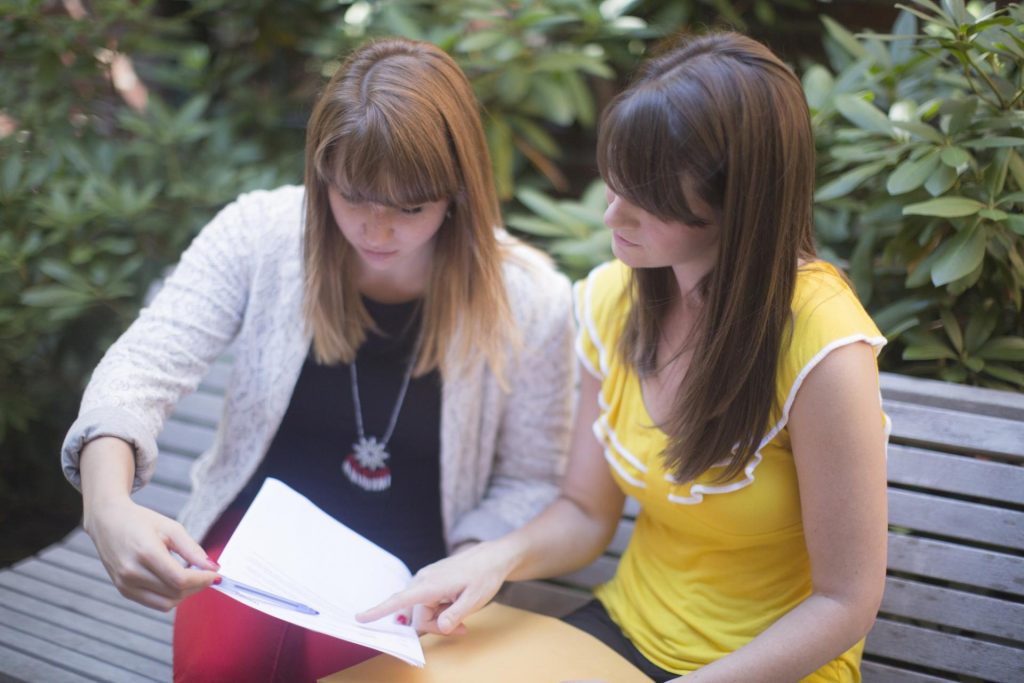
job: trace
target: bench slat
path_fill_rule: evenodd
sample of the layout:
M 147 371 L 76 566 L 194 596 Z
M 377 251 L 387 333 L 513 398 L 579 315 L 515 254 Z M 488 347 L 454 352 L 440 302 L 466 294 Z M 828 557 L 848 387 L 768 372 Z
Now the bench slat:
M 888 478 L 890 483 L 946 492 L 1024 506 L 1024 467 L 969 457 L 934 452 L 908 446 L 890 445 L 888 453 Z
M 194 457 L 198 456 L 212 445 L 215 437 L 215 430 L 207 426 L 193 424 L 178 420 L 168 420 L 157 440 L 158 446 L 162 449 L 166 449 Z
M 561 586 L 545 581 L 526 581 L 505 584 L 495 599 L 500 603 L 558 618 L 565 616 L 592 599 L 592 594 L 588 591 Z
M 888 545 L 888 568 L 892 571 L 903 572 L 929 578 L 950 581 L 970 586 L 1024 596 L 1024 572 L 1021 557 L 958 545 L 949 542 L 910 536 L 898 533 L 890 533 Z
M 180 399 L 175 407 L 172 419 L 184 421 L 206 426 L 212 429 L 216 429 L 218 421 L 221 415 L 224 401 L 223 394 L 219 392 L 211 392 L 200 387 L 200 389 Z
M 161 484 L 188 493 L 191 489 L 191 481 L 190 474 L 191 468 L 195 461 L 194 457 L 179 454 L 165 450 L 161 450 L 151 483 Z
M 1002 417 L 1014 420 L 1024 421 L 1024 393 L 998 390 L 970 386 L 891 373 L 883 372 L 880 376 L 881 391 L 884 400 L 927 405 L 960 412 Z
M 101 581 L 110 581 L 109 577 L 99 558 L 93 555 L 86 556 L 56 544 L 50 546 L 39 553 L 36 557 L 41 561 L 49 563 Z
M 971 631 L 982 634 L 1020 641 L 1024 641 L 1024 605 L 1012 603 L 1008 601 L 942 587 L 919 583 L 896 577 L 887 577 L 881 612 L 888 615 L 900 616 Z
M 124 597 L 120 594 L 108 578 L 96 579 L 38 559 L 31 559 L 15 565 L 13 571 L 36 580 L 74 592 L 124 609 L 144 617 L 170 622 L 171 618 L 169 614 L 154 610 Z
M 60 606 L 47 603 L 29 596 L 0 588 L 0 596 L 3 606 L 23 615 L 28 615 L 39 620 L 62 626 L 81 633 L 85 633 L 98 640 L 121 647 L 169 665 L 172 660 L 172 652 L 170 640 L 164 641 L 155 639 L 117 625 L 104 622 L 94 617 L 67 610 Z
M 187 501 L 189 496 L 187 492 L 175 489 L 156 483 L 151 483 L 133 494 L 132 498 L 138 503 L 174 519 Z
M 85 679 L 81 675 L 56 666 L 40 659 L 33 654 L 27 654 L 4 646 L 0 639 L 0 680 L 4 683 L 18 683 L 22 681 L 45 681 L 49 683 L 82 683 L 91 679 Z
M 898 668 L 877 662 L 865 660 L 862 664 L 861 669 L 864 683 L 949 683 L 951 679 L 935 677 L 931 675 L 905 669 Z
M 1011 682 L 1024 680 L 1024 660 L 1019 649 L 879 618 L 868 636 L 865 652 L 880 657 L 913 663 L 929 668 L 977 676 L 987 680 Z
M 132 672 L 86 655 L 71 651 L 64 647 L 0 624 L 0 641 L 9 647 L 32 655 L 52 664 L 76 671 L 92 678 L 113 683 L 137 683 L 141 680 L 153 680 L 138 673 Z
M 66 624 L 58 624 L 42 621 L 32 616 L 11 611 L 0 605 L 0 623 L 8 625 L 15 630 L 35 637 L 57 646 L 71 653 L 78 653 L 159 681 L 172 680 L 172 671 L 170 665 L 139 654 L 127 648 L 104 642 L 87 633 L 77 632 L 68 628 Z
M 927 494 L 890 488 L 888 494 L 890 525 L 907 528 L 917 531 L 955 538 L 970 542 L 983 543 L 1024 551 L 1024 513 L 1013 510 L 945 498 Z
M 1024 463 L 1024 421 L 966 413 L 896 401 L 886 401 L 883 408 L 892 420 L 891 442 L 921 445 L 937 450 L 990 455 L 1016 463 Z
M 0 572 L 0 586 L 14 592 L 24 594 L 75 613 L 96 617 L 102 621 L 122 627 L 158 640 L 170 642 L 172 626 L 170 622 L 138 614 L 133 611 L 39 581 L 12 571 Z M 162 614 L 154 610 L 152 614 Z

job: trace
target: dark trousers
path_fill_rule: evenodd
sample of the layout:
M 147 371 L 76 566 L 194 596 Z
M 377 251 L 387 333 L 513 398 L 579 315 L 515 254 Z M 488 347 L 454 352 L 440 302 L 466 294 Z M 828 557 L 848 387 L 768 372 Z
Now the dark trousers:
M 663 669 L 648 660 L 628 639 L 618 625 L 613 621 L 601 602 L 595 599 L 563 618 L 563 621 L 592 635 L 614 650 L 646 675 L 659 683 L 676 678 L 680 675 Z

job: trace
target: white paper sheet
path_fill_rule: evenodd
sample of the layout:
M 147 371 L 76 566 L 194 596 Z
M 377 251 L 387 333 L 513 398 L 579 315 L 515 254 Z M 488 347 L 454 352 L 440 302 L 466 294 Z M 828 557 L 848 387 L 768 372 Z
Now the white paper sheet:
M 307 499 L 277 479 L 267 478 L 219 558 L 224 582 L 215 589 L 260 611 L 299 626 L 384 652 L 421 667 L 425 664 L 423 650 L 413 627 L 400 625 L 391 616 L 370 624 L 358 624 L 353 616 L 407 586 L 412 574 L 399 559 L 326 514 Z M 311 608 L 316 614 L 287 607 L 237 588 L 233 582 L 239 582 Z

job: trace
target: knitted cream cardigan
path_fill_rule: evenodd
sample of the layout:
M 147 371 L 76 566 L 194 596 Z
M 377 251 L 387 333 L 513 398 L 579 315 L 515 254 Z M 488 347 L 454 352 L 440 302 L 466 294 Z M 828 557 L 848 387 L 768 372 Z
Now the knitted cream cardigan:
M 195 389 L 211 363 L 231 344 L 234 359 L 214 445 L 198 459 L 192 470 L 193 494 L 179 517 L 191 536 L 199 541 L 256 470 L 279 426 L 311 343 L 302 316 L 303 274 L 301 251 L 303 188 L 294 186 L 245 194 L 221 211 L 197 236 L 156 298 L 103 357 L 85 391 L 78 418 L 68 431 L 62 451 L 62 466 L 69 481 L 80 489 L 79 456 L 84 443 L 101 435 L 114 435 L 134 445 L 136 470 L 133 491 L 152 478 L 157 456 L 156 438 L 179 397 Z M 555 497 L 568 446 L 575 367 L 569 282 L 538 253 L 522 244 L 511 245 L 518 257 L 504 264 L 508 298 L 524 344 L 519 350 L 508 349 L 508 390 L 504 392 L 481 358 L 456 359 L 462 371 L 447 373 L 442 392 L 441 441 L 441 493 L 443 521 L 449 548 L 465 540 L 493 538 L 527 521 Z

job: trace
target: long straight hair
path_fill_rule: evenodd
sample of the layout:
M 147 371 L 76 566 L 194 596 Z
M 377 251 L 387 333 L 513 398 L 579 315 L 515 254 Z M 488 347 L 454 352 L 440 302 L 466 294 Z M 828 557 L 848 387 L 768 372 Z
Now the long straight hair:
M 423 318 L 414 373 L 418 376 L 437 368 L 447 372 L 446 361 L 482 356 L 501 379 L 503 347 L 513 327 L 502 271 L 503 250 L 495 235 L 501 219 L 488 153 L 475 96 L 465 75 L 448 55 L 432 44 L 402 39 L 384 39 L 364 44 L 350 55 L 327 83 L 311 114 L 307 131 L 305 166 L 306 212 L 304 259 L 306 273 L 304 311 L 313 336 L 314 355 L 319 362 L 351 362 L 373 324 L 355 285 L 355 252 L 339 230 L 329 206 L 328 188 L 355 200 L 402 207 L 449 199 L 450 208 L 437 234 L 431 272 L 423 305 Z
M 780 352 L 786 347 L 799 259 L 813 259 L 812 198 L 814 183 L 814 144 L 807 106 L 799 80 L 765 45 L 733 32 L 683 38 L 675 47 L 645 64 L 634 83 L 611 103 L 602 117 L 597 156 L 603 178 L 614 192 L 665 221 L 696 222 L 681 185 L 690 182 L 702 200 L 718 211 L 720 238 L 717 261 L 698 287 L 703 303 L 692 337 L 679 341 L 677 350 L 693 348 L 692 361 L 674 399 L 670 418 L 661 426 L 670 438 L 663 458 L 678 481 L 691 481 L 717 464 L 727 463 L 717 481 L 734 479 L 757 452 L 776 405 L 776 373 Z M 677 294 L 673 271 L 667 268 L 633 269 L 629 290 L 631 304 L 619 350 L 641 376 L 654 373 L 665 302 Z

